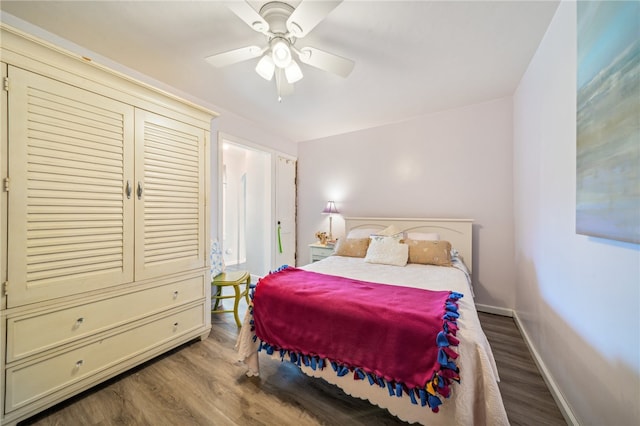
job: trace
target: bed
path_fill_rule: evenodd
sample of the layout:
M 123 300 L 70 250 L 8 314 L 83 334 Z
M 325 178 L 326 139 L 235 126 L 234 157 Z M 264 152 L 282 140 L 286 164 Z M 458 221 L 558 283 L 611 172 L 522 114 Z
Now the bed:
M 255 290 L 254 306 L 248 310 L 236 346 L 240 358 L 248 367 L 247 375 L 259 375 L 259 355 L 296 363 L 304 374 L 323 379 L 339 387 L 351 396 L 365 399 L 407 422 L 428 425 L 465 425 L 478 424 L 507 425 L 508 421 L 498 386 L 499 377 L 491 349 L 482 329 L 475 308 L 470 277 L 472 269 L 472 220 L 462 219 L 345 218 L 345 238 L 338 242 L 336 253 L 322 260 L 299 268 L 283 267 L 259 281 Z M 259 314 L 267 308 L 267 289 L 275 288 L 279 274 L 289 274 L 289 279 L 316 279 L 313 290 L 324 277 L 331 277 L 340 286 L 349 280 L 362 287 L 399 294 L 418 295 L 415 299 L 448 295 L 443 313 L 452 329 L 444 328 L 454 353 L 447 348 L 447 358 L 435 366 L 452 368 L 433 374 L 437 388 L 438 378 L 447 385 L 446 396 L 438 395 L 438 401 L 432 404 L 430 392 L 413 392 L 401 379 L 396 382 L 372 369 L 361 371 L 350 360 L 336 366 L 322 348 L 317 352 L 308 350 L 306 344 L 285 343 L 297 349 L 291 351 L 263 340 L 265 317 L 275 316 L 275 310 L 267 315 Z M 452 255 L 448 262 L 438 258 L 424 262 L 414 249 L 400 247 L 408 252 L 406 266 L 389 259 L 389 246 L 383 250 L 382 260 L 378 249 L 384 244 L 392 244 L 391 238 L 395 238 L 397 243 L 417 247 L 445 247 Z M 295 304 L 314 299 L 287 295 L 288 312 L 295 312 Z M 403 348 L 403 355 L 416 356 L 411 351 L 417 346 L 412 343 Z M 304 351 L 324 355 L 301 359 Z M 367 247 L 358 246 L 363 240 L 370 241 Z M 412 324 L 410 332 L 416 332 L 418 327 Z M 281 341 L 270 335 L 267 340 Z M 323 297 L 331 289 L 322 289 Z M 453 374 L 442 376 L 442 372 Z M 439 340 L 444 333 L 438 333 Z M 444 348 L 440 347 L 438 357 Z M 368 374 L 371 370 L 378 374 Z M 372 287 L 370 283 L 380 284 Z M 347 243 L 352 245 L 345 249 Z

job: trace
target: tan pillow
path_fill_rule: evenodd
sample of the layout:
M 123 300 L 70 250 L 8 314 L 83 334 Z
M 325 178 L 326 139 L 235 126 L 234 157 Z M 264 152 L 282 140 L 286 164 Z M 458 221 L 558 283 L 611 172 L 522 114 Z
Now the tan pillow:
M 358 257 L 362 258 L 366 255 L 370 240 L 369 238 L 361 238 L 355 239 L 348 238 L 344 239 L 339 239 L 334 254 L 339 256 L 354 257 Z
M 409 247 L 409 263 L 427 264 L 441 266 L 452 266 L 451 259 L 451 246 L 450 242 L 441 240 L 437 241 L 421 240 L 414 240 L 408 239 L 404 241 Z

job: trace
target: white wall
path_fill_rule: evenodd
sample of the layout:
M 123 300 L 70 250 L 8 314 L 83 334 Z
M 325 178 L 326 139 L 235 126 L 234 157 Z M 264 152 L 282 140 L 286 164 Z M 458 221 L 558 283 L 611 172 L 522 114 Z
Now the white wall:
M 401 123 L 300 143 L 298 149 L 298 264 L 309 263 L 308 244 L 315 242 L 314 233 L 319 230 L 328 230 L 328 217 L 320 213 L 328 200 L 335 200 L 341 216 L 400 217 L 453 217 L 474 219 L 474 240 L 473 279 L 478 303 L 511 308 L 514 302 L 512 148 L 512 98 L 504 98 L 475 105 L 427 115 Z M 344 220 L 338 216 L 334 221 L 334 237 L 344 233 Z
M 640 246 L 578 235 L 575 231 L 576 171 L 576 3 L 566 1 L 561 3 L 551 24 L 514 96 L 514 184 L 516 275 L 516 313 L 539 355 L 580 424 L 590 425 L 637 425 L 640 419 Z

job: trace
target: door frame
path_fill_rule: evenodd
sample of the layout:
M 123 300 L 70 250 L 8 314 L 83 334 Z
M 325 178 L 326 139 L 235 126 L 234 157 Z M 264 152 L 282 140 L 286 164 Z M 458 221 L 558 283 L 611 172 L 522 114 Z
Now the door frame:
M 270 155 L 271 169 L 271 178 L 272 182 L 271 189 L 270 223 L 274 222 L 276 215 L 276 177 L 278 156 L 297 162 L 297 157 L 224 132 L 219 131 L 217 135 L 217 201 L 217 216 L 216 220 L 217 238 L 220 242 L 223 234 L 223 214 L 224 210 L 223 195 L 223 145 L 225 140 L 236 145 L 263 152 Z M 273 269 L 276 255 L 276 235 L 274 231 L 275 227 L 270 227 L 269 233 L 271 252 L 269 257 L 269 261 Z M 295 219 L 295 225 L 297 229 L 297 213 Z M 295 251 L 297 247 L 297 235 L 294 249 Z

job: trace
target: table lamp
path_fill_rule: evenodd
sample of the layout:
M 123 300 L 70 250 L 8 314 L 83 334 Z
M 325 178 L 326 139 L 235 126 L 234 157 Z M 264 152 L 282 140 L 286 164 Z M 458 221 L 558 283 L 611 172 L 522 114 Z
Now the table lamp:
M 329 236 L 329 241 L 333 242 L 334 240 L 332 234 L 332 214 L 338 214 L 339 212 L 336 207 L 334 201 L 328 201 L 326 206 L 322 212 L 322 213 L 329 214 L 329 221 L 330 225 Z

